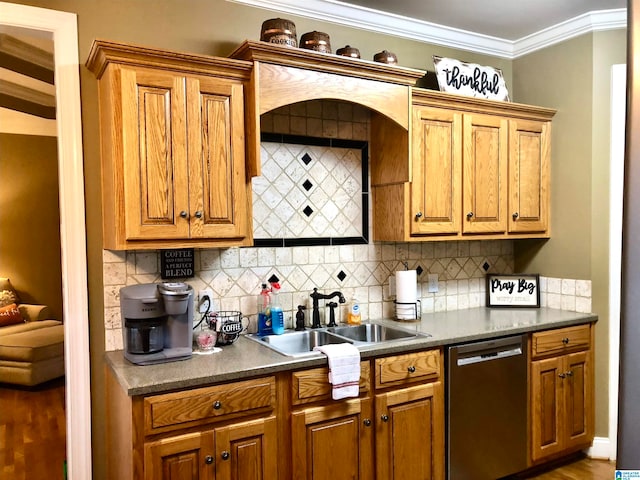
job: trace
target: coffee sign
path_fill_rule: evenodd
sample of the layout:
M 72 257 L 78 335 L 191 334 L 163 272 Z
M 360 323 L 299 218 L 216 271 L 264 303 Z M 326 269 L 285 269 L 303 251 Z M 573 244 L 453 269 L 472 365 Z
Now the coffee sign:
M 508 91 L 501 70 L 488 66 L 482 66 L 477 64 L 464 62 L 454 59 L 436 56 L 434 54 L 433 59 L 439 86 L 441 91 L 451 93 L 455 93 L 467 96 L 504 101 L 510 101 Z
M 170 249 L 161 251 L 161 279 L 167 279 L 186 278 L 193 277 L 195 272 L 194 265 L 194 248 L 184 248 L 182 249 Z

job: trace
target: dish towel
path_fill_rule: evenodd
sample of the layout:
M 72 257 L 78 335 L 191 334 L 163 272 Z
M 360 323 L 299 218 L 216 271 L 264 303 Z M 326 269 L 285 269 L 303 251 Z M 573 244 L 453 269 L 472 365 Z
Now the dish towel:
M 338 344 L 330 344 L 314 347 L 314 350 L 319 351 L 326 355 L 328 359 L 329 373 L 328 377 L 329 381 L 332 385 L 332 398 L 335 400 L 351 397 L 357 397 L 359 393 L 360 365 L 360 352 L 354 345 L 347 343 L 342 343 Z

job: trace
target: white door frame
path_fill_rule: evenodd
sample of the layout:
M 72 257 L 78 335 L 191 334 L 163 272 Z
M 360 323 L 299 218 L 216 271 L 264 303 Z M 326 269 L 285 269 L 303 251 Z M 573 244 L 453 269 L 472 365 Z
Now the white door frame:
M 620 312 L 621 292 L 622 232 L 624 177 L 625 132 L 626 114 L 626 65 L 620 64 L 611 66 L 611 122 L 610 145 L 610 214 L 609 237 L 609 411 L 609 443 L 610 451 L 609 458 L 615 461 L 617 450 L 618 391 L 619 375 Z
M 68 478 L 72 480 L 92 479 L 91 449 L 91 419 L 87 273 L 84 186 L 78 48 L 77 18 L 75 14 L 28 6 L 0 2 L 0 24 L 48 32 L 52 33 L 54 44 L 56 104 L 58 155 L 62 281 L 65 346 L 66 420 L 67 467 Z

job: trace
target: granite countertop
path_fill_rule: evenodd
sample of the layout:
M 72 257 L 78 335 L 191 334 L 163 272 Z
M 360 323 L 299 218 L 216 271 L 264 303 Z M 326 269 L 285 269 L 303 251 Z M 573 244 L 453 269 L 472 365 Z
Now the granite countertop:
M 155 365 L 139 366 L 131 364 L 123 356 L 122 351 L 106 352 L 106 361 L 122 387 L 130 396 L 152 394 L 179 389 L 197 387 L 271 374 L 283 371 L 327 365 L 326 357 L 320 353 L 298 358 L 282 355 L 254 341 L 241 337 L 234 344 L 222 347 L 221 352 L 208 355 L 194 354 L 190 359 Z M 359 347 L 363 359 L 485 339 L 581 324 L 598 321 L 595 314 L 573 312 L 546 308 L 516 309 L 479 308 L 429 314 L 424 314 L 420 321 L 411 322 L 383 320 L 373 322 L 430 335 L 406 340 Z

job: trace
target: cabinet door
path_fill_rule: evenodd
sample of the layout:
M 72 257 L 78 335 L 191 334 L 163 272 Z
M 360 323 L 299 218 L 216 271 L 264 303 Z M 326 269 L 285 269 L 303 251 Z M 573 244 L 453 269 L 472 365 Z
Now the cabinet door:
M 507 225 L 506 211 L 507 207 L 507 185 L 508 121 L 504 118 L 485 115 L 477 115 L 465 114 L 464 119 L 463 136 L 463 212 L 464 218 L 462 228 L 463 233 L 506 233 Z
M 548 230 L 549 212 L 550 123 L 520 120 L 509 120 L 509 205 L 508 218 L 510 232 L 544 232 Z
M 292 413 L 293 478 L 315 480 L 351 480 L 355 479 L 368 480 L 373 478 L 373 430 L 371 413 L 371 400 L 367 398 L 342 401 L 334 404 L 306 409 Z
M 145 444 L 145 469 L 144 479 L 149 480 L 213 480 L 214 476 L 213 439 L 213 431 L 206 431 L 187 434 L 151 442 Z
M 590 443 L 592 439 L 594 426 L 593 421 L 592 376 L 589 351 L 565 355 L 565 372 L 564 385 L 566 406 L 565 411 L 565 427 L 566 449 Z
M 276 418 L 271 417 L 264 419 L 254 420 L 216 429 L 215 446 L 216 480 L 265 480 L 278 478 L 277 471 L 278 448 Z
M 562 357 L 555 357 L 531 362 L 531 404 L 532 460 L 535 461 L 558 452 L 563 448 L 562 441 L 563 430 L 562 423 L 564 406 L 563 385 L 564 363 Z
M 407 388 L 376 395 L 375 405 L 376 417 L 376 478 L 392 480 L 431 479 L 444 479 L 444 402 L 441 382 L 435 382 L 430 384 Z
M 139 68 L 122 68 L 120 72 L 121 92 L 123 155 L 123 171 L 113 175 L 118 178 L 124 178 L 124 202 L 125 232 L 126 240 L 189 238 L 188 212 L 189 208 L 187 177 L 187 145 L 185 115 L 185 77 L 174 74 Z
M 412 129 L 412 171 L 411 196 L 411 234 L 456 234 L 460 232 L 461 212 L 461 193 L 460 189 L 462 157 L 462 114 L 446 110 L 422 107 L 414 107 Z
M 186 81 L 188 115 L 187 119 L 189 142 L 189 203 L 190 233 L 192 238 L 238 238 L 248 236 L 247 193 L 248 184 L 245 175 L 243 84 L 206 77 L 188 77 Z

